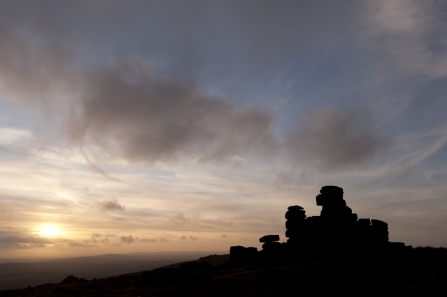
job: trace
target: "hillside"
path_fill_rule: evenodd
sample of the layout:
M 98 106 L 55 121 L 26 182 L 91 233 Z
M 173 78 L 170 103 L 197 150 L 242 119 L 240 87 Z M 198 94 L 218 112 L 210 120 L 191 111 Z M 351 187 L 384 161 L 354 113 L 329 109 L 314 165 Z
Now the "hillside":
M 202 258 L 194 262 L 180 263 L 149 271 L 138 272 L 101 279 L 85 280 L 72 277 L 59 284 L 45 284 L 18 290 L 0 291 L 0 296 L 146 296 L 330 296 L 447 296 L 447 280 L 447 253 L 446 249 L 418 248 L 409 254 L 401 257 L 369 257 L 310 260 L 304 259 L 290 263 L 268 263 L 234 264 L 228 261 L 228 255 L 213 255 Z
M 181 261 L 195 260 L 199 257 L 206 256 L 210 252 L 198 252 L 184 252 L 144 253 L 120 254 L 109 254 L 93 256 L 48 260 L 44 261 L 22 262 L 12 262 L 0 264 L 0 290 L 20 288 L 21 287 L 34 286 L 45 283 L 58 283 L 68 275 L 72 274 L 84 279 L 103 278 L 138 271 L 153 269 Z

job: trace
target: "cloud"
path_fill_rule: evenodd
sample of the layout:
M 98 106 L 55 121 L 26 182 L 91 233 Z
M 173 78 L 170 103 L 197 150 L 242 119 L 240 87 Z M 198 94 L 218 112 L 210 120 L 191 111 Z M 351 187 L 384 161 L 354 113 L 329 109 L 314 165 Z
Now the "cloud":
M 101 207 L 101 209 L 108 211 L 122 211 L 126 208 L 123 205 L 119 204 L 118 200 L 114 198 L 108 200 L 100 201 L 99 204 Z
M 155 239 L 142 238 L 138 240 L 141 242 L 144 243 L 154 243 L 158 241 Z
M 92 243 L 94 244 L 101 243 L 106 245 L 111 244 L 112 244 L 115 239 L 117 238 L 115 234 L 108 234 L 92 233 L 91 238 L 86 240 L 83 240 L 83 243 L 88 244 Z
M 185 241 L 189 239 L 189 240 L 194 241 L 198 240 L 199 239 L 193 236 L 185 237 L 187 236 L 183 236 L 179 238 L 181 239 L 179 240 Z
M 222 234 L 221 238 L 225 239 L 229 237 L 228 236 L 227 234 Z
M 168 241 L 164 238 L 154 239 L 142 238 L 138 238 L 138 241 L 144 243 L 153 243 L 162 242 L 166 242 Z
M 370 13 L 365 19 L 366 31 L 361 38 L 364 45 L 378 54 L 380 63 L 375 62 L 379 72 L 379 81 L 384 79 L 386 83 L 401 83 L 406 80 L 414 82 L 412 78 L 416 75 L 420 76 L 416 82 L 416 87 L 427 80 L 445 77 L 447 73 L 446 67 L 447 63 L 447 36 L 446 38 L 447 28 L 444 21 L 447 4 L 441 1 L 421 1 L 411 0 L 407 1 L 397 0 L 391 1 L 382 0 L 368 3 Z M 415 88 L 406 84 L 398 88 L 408 87 Z
M 78 112 L 70 117 L 67 131 L 73 144 L 82 146 L 87 141 L 95 143 L 108 151 L 134 162 L 152 163 L 161 162 L 221 161 L 238 156 L 271 156 L 277 152 L 277 139 L 271 131 L 273 116 L 266 112 L 250 107 L 239 107 L 223 97 L 210 95 L 190 82 L 165 78 L 155 74 L 145 61 L 135 60 L 124 60 L 90 75 L 83 97 L 80 101 Z
M 166 242 L 168 241 L 164 238 L 157 239 L 143 238 L 135 237 L 131 235 L 127 236 L 121 236 L 120 239 L 121 242 L 129 244 L 137 242 L 146 243 L 153 243 L 162 242 Z
M 7 4 L 2 13 L 0 49 L 0 78 L 5 90 L 27 103 L 44 110 L 44 131 L 54 127 L 66 126 L 70 144 L 81 146 L 95 144 L 113 154 L 133 162 L 149 164 L 237 160 L 260 156 L 269 159 L 278 151 L 278 141 L 272 130 L 275 118 L 269 112 L 242 102 L 253 102 L 266 91 L 272 73 L 289 67 L 291 54 L 294 58 L 297 51 L 328 50 L 321 42 L 333 47 L 348 28 L 364 13 L 363 6 L 354 1 L 342 5 L 325 3 L 310 2 L 298 3 L 291 1 L 278 6 L 266 1 L 245 2 L 229 1 L 218 5 L 201 2 L 181 6 L 180 10 L 167 3 L 148 10 L 145 4 L 122 5 L 78 3 L 62 6 L 52 3 L 41 7 L 31 4 L 24 11 L 21 5 Z M 131 16 L 143 25 L 135 26 L 134 22 L 124 22 L 118 30 L 95 31 L 90 28 L 116 28 L 116 19 L 112 15 Z M 224 80 L 237 88 L 258 89 L 248 101 L 244 92 L 226 92 L 220 85 Z M 88 159 L 92 168 L 107 177 L 111 177 Z M 177 16 L 168 22 L 159 16 L 168 13 Z M 100 10 L 111 11 L 109 15 L 96 16 Z M 50 15 L 66 14 L 72 17 L 51 18 Z M 110 64 L 117 55 L 119 51 L 124 58 Z M 133 47 L 123 46 L 131 40 L 138 43 Z M 63 120 L 57 125 L 51 125 L 51 119 Z M 145 34 L 137 34 L 142 27 L 146 28 Z M 143 57 L 148 61 L 127 57 Z M 219 95 L 220 90 L 231 95 Z M 58 99 L 48 104 L 48 98 Z M 154 28 L 165 28 L 164 33 Z M 314 38 L 317 34 L 326 38 Z M 38 42 L 29 36 L 37 36 Z M 226 53 L 237 53 L 237 57 Z
M 98 245 L 91 244 L 87 244 L 75 241 L 70 241 L 69 243 L 68 241 L 68 246 L 71 247 L 75 247 L 88 248 L 95 247 Z
M 121 242 L 129 244 L 134 243 L 136 239 L 131 235 L 127 236 L 121 236 L 120 239 Z
M 93 233 L 91 237 L 92 239 L 97 238 L 101 238 L 102 236 L 102 234 L 98 233 Z
M 314 114 L 309 115 L 302 121 L 286 136 L 285 147 L 289 155 L 301 164 L 307 164 L 325 170 L 339 169 L 362 165 L 367 165 L 390 145 L 390 137 L 382 133 L 375 127 L 372 116 L 368 111 L 355 109 L 349 110 L 338 110 L 330 108 L 322 108 Z
M 9 145 L 22 142 L 26 142 L 32 139 L 32 134 L 28 131 L 22 129 L 12 128 L 0 128 L 0 145 Z
M 123 243 L 130 244 L 139 242 L 142 243 L 149 243 L 166 242 L 168 241 L 164 238 L 155 239 L 151 238 L 140 238 L 136 236 L 131 235 L 127 236 L 117 236 L 114 234 L 107 234 L 93 233 L 90 239 L 85 240 L 81 243 L 75 242 L 71 244 L 69 242 L 69 246 L 75 246 L 84 247 L 96 246 L 97 243 L 100 243 L 104 245 L 108 245 L 116 247 Z
M 90 43 L 83 39 L 74 47 L 73 40 L 64 38 L 72 34 L 61 34 L 55 27 L 83 36 L 91 30 L 82 25 L 48 19 L 47 11 L 35 6 L 30 6 L 30 15 L 11 4 L 8 10 L 14 10 L 18 15 L 13 19 L 4 14 L 0 26 L 0 88 L 5 95 L 1 99 L 10 101 L 20 110 L 26 106 L 32 108 L 33 121 L 43 120 L 38 126 L 46 137 L 37 138 L 56 142 L 69 138 L 69 144 L 82 147 L 88 143 L 97 145 L 117 157 L 122 157 L 132 162 L 151 164 L 159 162 L 163 163 L 220 161 L 255 156 L 268 157 L 274 155 L 278 147 L 277 139 L 271 130 L 273 123 L 273 114 L 252 106 L 234 104 L 237 99 L 211 93 L 190 76 L 177 75 L 181 69 L 168 76 L 163 70 L 157 71 L 153 65 L 145 60 L 123 58 L 110 65 L 110 61 L 93 65 L 74 59 L 77 55 L 76 48 L 95 61 L 94 52 L 84 51 Z M 72 5 L 72 12 L 84 16 L 87 5 Z M 94 160 L 88 159 L 89 164 L 98 172 L 111 178 L 95 164 Z M 49 5 L 49 10 L 64 13 L 64 7 Z M 39 43 L 23 36 L 46 36 Z M 114 21 L 99 18 L 87 22 L 105 22 Z M 58 135 L 54 127 L 67 127 Z M 33 26 L 19 20 L 33 19 Z M 160 43 L 150 40 L 145 46 Z M 175 34 L 168 39 L 178 42 Z M 168 47 L 157 54 L 164 56 Z M 105 39 L 115 40 L 112 33 Z M 181 57 L 189 62 L 189 55 Z M 172 56 L 166 55 L 167 60 L 172 60 Z M 25 34 L 18 34 L 22 29 Z M 151 57 L 152 62 L 158 57 Z M 151 18 L 144 17 L 145 22 Z
M 39 237 L 30 235 L 14 234 L 8 233 L 0 234 L 0 248 L 5 249 L 27 249 L 42 248 L 48 245 L 53 244 L 53 240 L 46 238 Z

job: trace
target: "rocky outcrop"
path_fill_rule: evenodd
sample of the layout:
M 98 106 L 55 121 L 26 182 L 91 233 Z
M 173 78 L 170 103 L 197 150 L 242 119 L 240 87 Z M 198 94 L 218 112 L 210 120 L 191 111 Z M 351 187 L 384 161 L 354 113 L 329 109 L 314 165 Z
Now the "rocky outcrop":
M 347 204 L 343 197 L 344 193 L 342 188 L 335 186 L 323 186 L 316 198 L 316 204 L 322 207 L 320 215 L 307 217 L 304 208 L 298 205 L 290 206 L 285 214 L 285 224 L 286 230 L 285 235 L 288 239 L 286 243 L 280 243 L 279 235 L 265 235 L 259 239 L 263 244 L 261 254 L 271 258 L 275 255 L 305 257 L 310 256 L 314 257 L 351 256 L 388 252 L 403 251 L 412 248 L 402 243 L 389 242 L 388 224 L 380 220 L 358 217 Z M 238 246 L 230 248 L 230 258 L 235 260 L 244 258 L 246 248 Z

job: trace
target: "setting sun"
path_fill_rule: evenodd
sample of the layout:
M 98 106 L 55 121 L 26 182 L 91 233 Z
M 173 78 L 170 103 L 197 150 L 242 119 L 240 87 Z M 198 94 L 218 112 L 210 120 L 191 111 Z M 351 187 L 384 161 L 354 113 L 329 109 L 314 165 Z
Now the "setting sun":
M 61 234 L 60 230 L 56 227 L 52 225 L 45 225 L 39 230 L 39 234 L 42 236 L 49 237 L 53 237 L 61 235 Z

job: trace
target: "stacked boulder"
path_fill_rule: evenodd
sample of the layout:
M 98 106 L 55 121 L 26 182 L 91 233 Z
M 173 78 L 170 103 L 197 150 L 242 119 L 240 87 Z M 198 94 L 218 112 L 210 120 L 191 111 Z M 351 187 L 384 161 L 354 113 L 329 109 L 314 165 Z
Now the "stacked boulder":
M 388 224 L 385 222 L 378 220 L 372 219 L 374 220 L 371 220 L 370 232 L 370 236 L 373 243 L 379 244 L 385 244 L 389 242 L 389 237 Z
M 262 247 L 264 252 L 267 253 L 273 253 L 279 251 L 281 248 L 281 243 L 279 242 L 280 238 L 280 236 L 278 235 L 265 235 L 258 240 L 262 243 L 263 243 Z
M 285 225 L 286 229 L 285 236 L 288 238 L 287 243 L 298 245 L 302 242 L 304 234 L 306 230 L 305 226 L 306 220 L 305 222 L 306 217 L 305 210 L 300 206 L 296 205 L 288 207 L 288 211 L 285 214 L 286 221 Z
M 352 249 L 354 249 L 356 238 L 355 234 L 357 225 L 357 214 L 353 214 L 351 208 L 346 205 L 346 202 L 343 197 L 344 192 L 342 188 L 334 186 L 325 186 L 321 188 L 320 193 L 316 198 L 317 205 L 322 206 L 322 210 L 320 216 L 324 228 L 319 232 L 322 236 L 320 244 L 323 244 L 331 247 L 331 251 L 338 254 L 343 252 L 350 253 Z
M 357 221 L 357 214 L 353 214 L 351 208 L 346 205 L 346 202 L 343 197 L 344 192 L 342 188 L 334 186 L 325 186 L 320 190 L 320 194 L 316 198 L 317 205 L 323 206 L 320 216 L 325 219 L 329 220 L 333 222 L 354 223 Z

